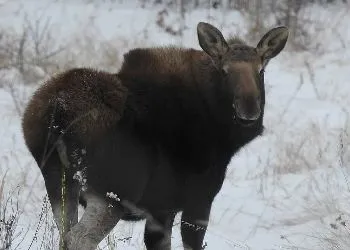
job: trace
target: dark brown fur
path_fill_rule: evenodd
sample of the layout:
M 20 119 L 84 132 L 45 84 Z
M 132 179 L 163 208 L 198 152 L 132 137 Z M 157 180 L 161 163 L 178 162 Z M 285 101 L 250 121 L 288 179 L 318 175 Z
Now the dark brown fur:
M 263 71 L 259 74 L 259 66 L 262 62 L 255 49 L 237 40 L 228 41 L 232 53 L 225 55 L 231 71 L 225 81 L 220 69 L 205 52 L 192 49 L 172 48 L 133 49 L 126 54 L 120 71 L 116 74 L 85 68 L 73 69 L 53 77 L 37 90 L 28 105 L 23 118 L 23 133 L 27 145 L 42 171 L 57 224 L 62 216 L 60 204 L 64 195 L 66 206 L 66 219 L 60 230 L 67 242 L 66 248 L 91 249 L 110 231 L 120 218 L 134 219 L 132 206 L 146 210 L 145 243 L 148 249 L 168 249 L 169 245 L 160 245 L 161 239 L 169 237 L 174 215 L 183 210 L 181 230 L 184 243 L 196 250 L 201 248 L 206 225 L 197 221 L 208 221 L 212 201 L 221 188 L 228 163 L 234 153 L 262 133 L 265 98 L 263 79 Z M 245 112 L 256 112 L 255 104 L 261 111 L 256 121 L 248 126 L 242 124 L 233 106 L 237 93 L 245 106 Z M 108 208 L 108 214 L 104 214 L 106 192 L 115 192 L 121 200 Z M 81 222 L 77 223 L 77 209 L 78 199 L 87 206 Z M 81 178 L 75 175 L 81 171 L 87 179 L 87 190 Z M 185 223 L 200 224 L 203 230 L 194 230 Z M 153 229 L 155 224 L 160 224 L 166 232 Z M 68 192 L 62 193 L 62 178 Z M 79 238 L 83 232 L 91 238 Z
M 161 144 L 169 153 L 175 161 L 179 161 L 178 167 L 185 168 L 190 171 L 205 169 L 211 164 L 215 157 L 215 146 L 222 138 L 227 136 L 228 128 L 232 123 L 232 109 L 226 110 L 231 115 L 223 116 L 218 113 L 225 111 L 220 103 L 225 103 L 224 93 L 220 93 L 219 87 L 212 84 L 219 80 L 211 79 L 207 77 L 210 73 L 214 78 L 220 75 L 215 75 L 216 69 L 210 65 L 210 58 L 200 51 L 172 48 L 160 49 L 137 49 L 129 52 L 125 57 L 125 61 L 118 76 L 129 91 L 129 97 L 126 103 L 126 112 L 127 122 L 131 121 L 136 133 L 149 142 L 154 141 Z
M 58 129 L 65 130 L 69 127 L 69 133 L 75 134 L 78 139 L 86 143 L 94 138 L 90 137 L 98 136 L 108 127 L 114 126 L 123 114 L 124 103 L 126 98 L 126 89 L 120 82 L 115 75 L 91 69 L 73 69 L 56 76 L 52 78 L 44 84 L 35 92 L 24 113 L 23 120 L 23 130 L 28 148 L 32 150 L 42 149 L 43 144 L 46 140 L 49 133 L 50 127 L 55 125 L 56 116 L 60 116 L 59 127 L 51 129 L 57 132 Z
M 143 144 L 148 144 L 155 159 L 160 153 L 160 147 L 176 172 L 163 173 L 169 169 L 159 170 L 156 165 L 151 168 L 163 174 L 154 175 L 156 182 L 145 189 L 144 196 L 137 205 L 152 212 L 159 209 L 182 210 L 188 195 L 182 196 L 190 193 L 188 189 L 195 193 L 192 185 L 185 185 L 186 179 L 194 173 L 202 173 L 212 166 L 215 173 L 211 172 L 210 179 L 215 180 L 209 191 L 201 187 L 200 191 L 212 200 L 221 187 L 227 165 L 233 153 L 262 132 L 261 122 L 250 128 L 241 128 L 233 123 L 231 105 L 227 106 L 230 99 L 220 85 L 214 83 L 218 81 L 215 68 L 210 65 L 210 58 L 200 51 L 172 48 L 160 49 L 136 49 L 127 54 L 121 71 L 116 75 L 90 69 L 72 69 L 51 79 L 36 91 L 23 117 L 23 129 L 27 145 L 42 169 L 45 178 L 51 167 L 45 162 L 55 153 L 50 150 L 61 135 L 73 152 L 75 148 L 85 148 L 89 155 L 94 155 L 96 145 L 100 145 L 101 138 L 113 138 L 110 131 L 118 128 L 128 133 L 137 135 Z M 99 169 L 88 169 L 88 185 L 96 175 L 101 177 L 95 182 L 106 181 L 116 173 L 99 165 Z M 114 184 L 96 188 L 101 194 L 117 189 Z M 102 144 L 109 148 L 113 147 L 113 142 L 107 140 Z M 170 194 L 158 193 L 160 187 Z M 175 178 L 168 184 L 162 183 L 162 178 L 169 183 L 169 178 Z M 131 199 L 119 191 L 114 191 L 127 199 Z M 110 172 L 106 175 L 99 175 L 101 170 Z M 107 149 L 104 158 L 111 158 Z M 68 171 L 70 179 L 75 174 Z M 172 201 L 166 201 L 169 194 Z M 60 189 L 57 183 L 53 188 Z M 210 73 L 214 79 L 207 77 Z M 209 185 L 208 178 L 204 184 Z M 82 166 L 74 170 L 82 170 Z M 129 216 L 129 220 L 137 217 Z M 46 186 L 54 184 L 47 182 Z M 127 181 L 133 183 L 132 178 Z M 77 161 L 71 158 L 71 162 Z

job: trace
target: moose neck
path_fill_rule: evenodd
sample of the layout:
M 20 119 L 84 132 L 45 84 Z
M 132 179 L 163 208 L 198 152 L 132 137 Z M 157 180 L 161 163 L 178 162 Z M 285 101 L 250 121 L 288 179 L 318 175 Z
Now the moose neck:
M 221 125 L 230 127 L 233 123 L 233 108 L 232 103 L 233 99 L 232 92 L 228 88 L 227 84 L 224 83 L 222 76 L 218 69 L 215 66 L 211 58 L 204 53 L 205 52 L 200 52 L 200 56 L 194 59 L 192 65 L 193 67 L 192 71 L 195 84 L 203 99 L 206 104 L 211 117 Z

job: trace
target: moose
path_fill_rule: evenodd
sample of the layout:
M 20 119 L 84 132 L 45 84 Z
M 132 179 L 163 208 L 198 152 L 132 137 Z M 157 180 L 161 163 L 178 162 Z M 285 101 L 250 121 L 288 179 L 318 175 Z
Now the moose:
M 147 249 L 171 249 L 171 233 L 175 215 L 181 211 L 181 233 L 184 249 L 201 250 L 208 223 L 212 204 L 223 183 L 228 164 L 236 152 L 263 133 L 263 121 L 265 101 L 264 71 L 269 61 L 281 52 L 285 46 L 289 33 L 288 28 L 284 26 L 275 27 L 262 36 L 256 47 L 250 46 L 237 36 L 226 40 L 218 29 L 209 23 L 199 22 L 196 28 L 200 49 L 174 47 L 135 48 L 124 54 L 124 60 L 118 73 L 107 72 L 91 68 L 74 68 L 54 75 L 35 91 L 26 108 L 22 122 L 23 133 L 26 144 L 42 173 L 56 223 L 60 233 L 60 249 L 82 249 L 86 250 L 96 249 L 98 245 L 121 220 L 145 220 L 144 243 Z M 85 208 L 82 218 L 78 222 L 78 207 L 81 203 Z

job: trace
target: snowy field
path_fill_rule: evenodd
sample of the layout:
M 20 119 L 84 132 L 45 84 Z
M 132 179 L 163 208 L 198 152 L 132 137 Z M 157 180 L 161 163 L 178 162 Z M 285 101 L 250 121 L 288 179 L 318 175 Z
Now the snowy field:
M 263 250 L 292 249 L 350 249 L 350 182 L 350 95 L 350 5 L 326 7 L 312 6 L 309 19 L 315 18 L 324 29 L 310 29 L 316 49 L 300 52 L 289 47 L 268 65 L 265 76 L 267 99 L 265 114 L 266 133 L 244 148 L 232 159 L 223 188 L 215 200 L 205 240 L 208 250 L 244 249 Z M 8 220 L 17 210 L 12 208 L 18 204 L 19 217 L 14 235 L 13 249 L 54 249 L 57 242 L 57 231 L 54 226 L 49 203 L 45 202 L 46 192 L 42 176 L 24 144 L 20 125 L 21 113 L 26 102 L 36 87 L 56 71 L 76 66 L 92 66 L 113 71 L 118 71 L 124 51 L 139 46 L 155 46 L 175 44 L 199 49 L 195 27 L 199 21 L 206 21 L 218 26 L 226 37 L 237 33 L 246 36 L 249 19 L 238 12 L 209 9 L 199 9 L 187 12 L 185 18 L 185 29 L 182 36 L 174 36 L 166 32 L 156 24 L 163 7 L 141 8 L 137 3 L 111 3 L 107 1 L 97 4 L 80 1 L 28 0 L 0 1 L 0 44 L 5 40 L 16 36 L 20 38 L 24 28 L 32 27 L 52 32 L 47 37 L 45 32 L 31 32 L 39 37 L 43 34 L 46 44 L 37 46 L 39 50 L 49 50 L 47 44 L 55 55 L 53 64 L 24 68 L 25 79 L 18 68 L 12 67 L 4 68 L 1 49 L 0 57 L 0 217 Z M 119 222 L 107 240 L 100 244 L 100 249 L 144 249 L 143 240 L 144 222 L 136 223 Z M 173 230 L 173 249 L 182 249 L 178 215 Z M 171 25 L 176 31 L 181 16 L 177 13 L 169 13 L 164 19 L 165 25 Z M 24 49 L 29 56 L 35 46 L 30 39 Z M 12 204 L 7 211 L 2 211 L 6 202 Z M 4 240 L 3 229 L 0 233 L 0 240 Z M 3 31 L 9 32 L 10 36 L 4 36 Z

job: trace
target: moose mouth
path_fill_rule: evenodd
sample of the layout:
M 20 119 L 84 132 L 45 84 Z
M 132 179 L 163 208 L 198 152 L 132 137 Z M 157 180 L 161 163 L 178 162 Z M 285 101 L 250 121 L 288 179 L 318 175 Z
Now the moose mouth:
M 258 120 L 251 120 L 243 119 L 236 115 L 235 118 L 236 122 L 240 125 L 244 127 L 250 127 L 254 125 L 257 121 Z
M 234 113 L 233 117 L 235 122 L 243 127 L 250 127 L 254 125 L 258 120 L 259 119 L 250 119 L 242 118 L 242 117 L 237 110 L 236 106 L 237 105 L 233 104 L 233 109 Z

